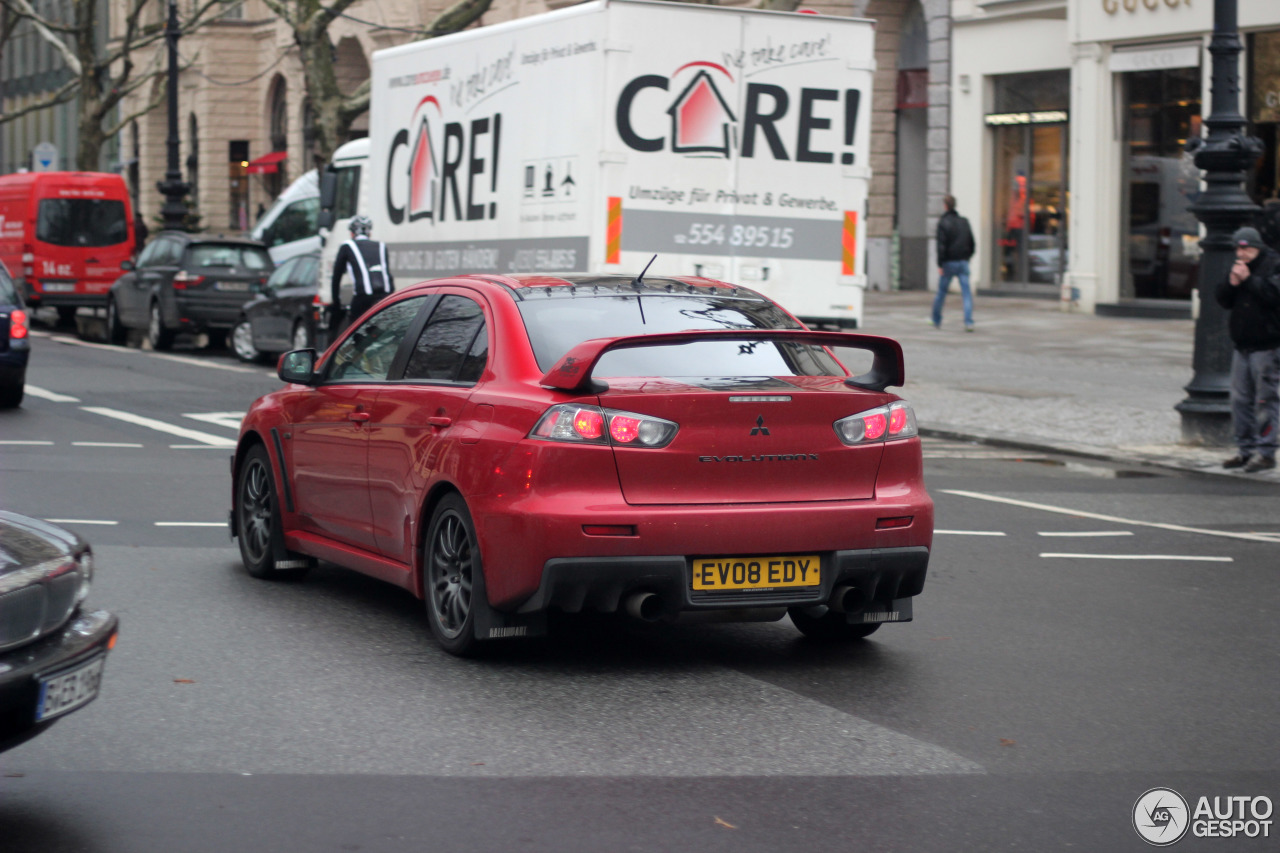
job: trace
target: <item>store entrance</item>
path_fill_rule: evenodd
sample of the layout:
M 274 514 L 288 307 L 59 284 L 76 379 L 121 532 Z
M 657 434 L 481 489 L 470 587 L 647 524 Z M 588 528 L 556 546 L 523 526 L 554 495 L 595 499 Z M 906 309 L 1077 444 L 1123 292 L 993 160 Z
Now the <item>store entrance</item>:
M 1068 126 L 1064 123 L 1029 124 L 995 127 L 996 167 L 992 264 L 994 280 L 1002 286 L 1031 289 L 1036 285 L 1060 285 L 1065 270 L 1067 247 Z
M 1127 227 L 1127 239 L 1122 243 L 1121 299 L 1189 300 L 1198 280 L 1199 246 L 1199 221 L 1189 209 L 1200 189 L 1200 173 L 1186 147 L 1188 139 L 1199 134 L 1201 105 L 1201 70 L 1195 67 L 1124 73 L 1125 106 L 1123 220 Z

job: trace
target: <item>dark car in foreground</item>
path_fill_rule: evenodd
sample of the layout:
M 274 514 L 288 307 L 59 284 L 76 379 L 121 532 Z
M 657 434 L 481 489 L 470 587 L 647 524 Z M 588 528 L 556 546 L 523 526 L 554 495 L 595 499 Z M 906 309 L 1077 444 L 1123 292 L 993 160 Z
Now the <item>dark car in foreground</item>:
M 285 351 L 310 347 L 315 339 L 314 333 L 320 257 L 318 251 L 289 258 L 276 267 L 259 294 L 242 306 L 242 316 L 232 330 L 229 341 L 232 350 L 241 361 L 256 362 Z
M 75 535 L 50 523 L 0 510 L 0 752 L 27 741 L 69 713 L 91 702 L 98 694 L 106 656 L 116 643 L 118 619 L 107 611 L 87 609 L 84 604 L 93 573 L 93 555 L 88 545 Z
M 358 320 L 321 356 L 307 349 L 286 353 L 277 368 L 286 386 L 255 401 L 244 419 L 234 459 L 232 525 L 248 573 L 260 578 L 292 578 L 321 558 L 399 585 L 425 600 L 428 623 L 441 647 L 467 655 L 483 640 L 540 634 L 549 611 L 625 613 L 642 620 L 791 621 L 806 635 L 827 640 L 860 640 L 887 622 L 908 621 L 924 582 L 932 542 L 933 504 L 924 487 L 920 444 L 912 408 L 885 388 L 903 384 L 902 349 L 888 337 L 808 330 L 780 306 L 752 290 L 699 278 L 486 275 L 437 280 L 404 288 Z M 855 376 L 831 353 L 833 347 L 863 350 L 870 365 Z
M 13 280 L 4 266 L 0 263 L 0 408 L 12 408 L 20 405 L 25 391 L 25 376 L 30 353 L 29 318 Z
M 266 248 L 257 241 L 166 231 L 154 236 L 135 262 L 125 262 L 126 272 L 111 286 L 107 299 L 107 334 L 112 343 L 124 343 L 129 329 L 142 329 L 154 350 L 170 349 L 178 333 L 209 333 L 211 341 L 227 333 L 240 320 L 243 303 L 263 286 L 274 267 Z

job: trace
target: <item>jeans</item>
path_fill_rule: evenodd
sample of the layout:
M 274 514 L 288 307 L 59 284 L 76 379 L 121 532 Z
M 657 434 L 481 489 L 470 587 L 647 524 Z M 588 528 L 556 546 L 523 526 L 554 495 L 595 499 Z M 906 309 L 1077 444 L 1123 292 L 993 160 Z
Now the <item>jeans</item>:
M 935 326 L 940 325 L 942 320 L 942 310 L 951 279 L 958 277 L 961 288 L 965 326 L 970 328 L 973 324 L 972 310 L 973 304 L 969 278 L 969 260 L 956 260 L 941 263 L 941 273 L 932 309 L 932 321 Z
M 1235 442 L 1242 456 L 1259 455 L 1266 458 L 1274 458 L 1277 450 L 1277 425 L 1280 415 L 1280 348 L 1246 353 L 1234 349 L 1232 358 L 1230 398 Z

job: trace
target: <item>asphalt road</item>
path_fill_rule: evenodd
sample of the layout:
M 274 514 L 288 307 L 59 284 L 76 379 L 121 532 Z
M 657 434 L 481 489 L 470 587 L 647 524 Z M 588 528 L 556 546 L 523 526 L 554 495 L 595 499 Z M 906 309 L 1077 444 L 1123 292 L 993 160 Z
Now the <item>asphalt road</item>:
M 0 849 L 8 853 L 198 851 L 437 851 L 1144 850 L 1132 824 L 1134 803 L 1149 788 L 1171 787 L 1195 809 L 1199 797 L 1280 797 L 1278 650 L 1280 524 L 1275 487 L 1017 453 L 955 442 L 926 441 L 927 482 L 937 504 L 937 534 L 928 583 L 910 624 L 887 625 L 866 642 L 836 649 L 805 641 L 788 623 L 692 628 L 576 622 L 552 639 L 496 646 L 483 660 L 455 660 L 432 645 L 420 603 L 404 592 L 327 564 L 300 583 L 264 583 L 246 576 L 225 527 L 230 491 L 228 458 L 240 411 L 277 381 L 269 368 L 240 365 L 224 352 L 153 353 L 77 343 L 71 334 L 39 333 L 23 408 L 0 414 L 0 506 L 64 522 L 94 543 L 98 573 L 91 602 L 118 612 L 123 626 L 99 699 L 26 745 L 0 756 Z M 1266 839 L 1183 837 L 1174 850 L 1276 850 L 1278 825 Z

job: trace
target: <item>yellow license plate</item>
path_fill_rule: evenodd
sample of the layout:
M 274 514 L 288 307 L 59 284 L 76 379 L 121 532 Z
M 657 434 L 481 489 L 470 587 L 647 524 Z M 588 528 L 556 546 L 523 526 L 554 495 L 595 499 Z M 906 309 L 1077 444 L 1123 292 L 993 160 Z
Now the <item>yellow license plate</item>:
M 692 577 L 692 589 L 701 591 L 746 590 L 791 587 L 811 587 L 820 585 L 820 557 L 812 555 L 802 556 L 782 556 L 699 558 L 693 560 Z

